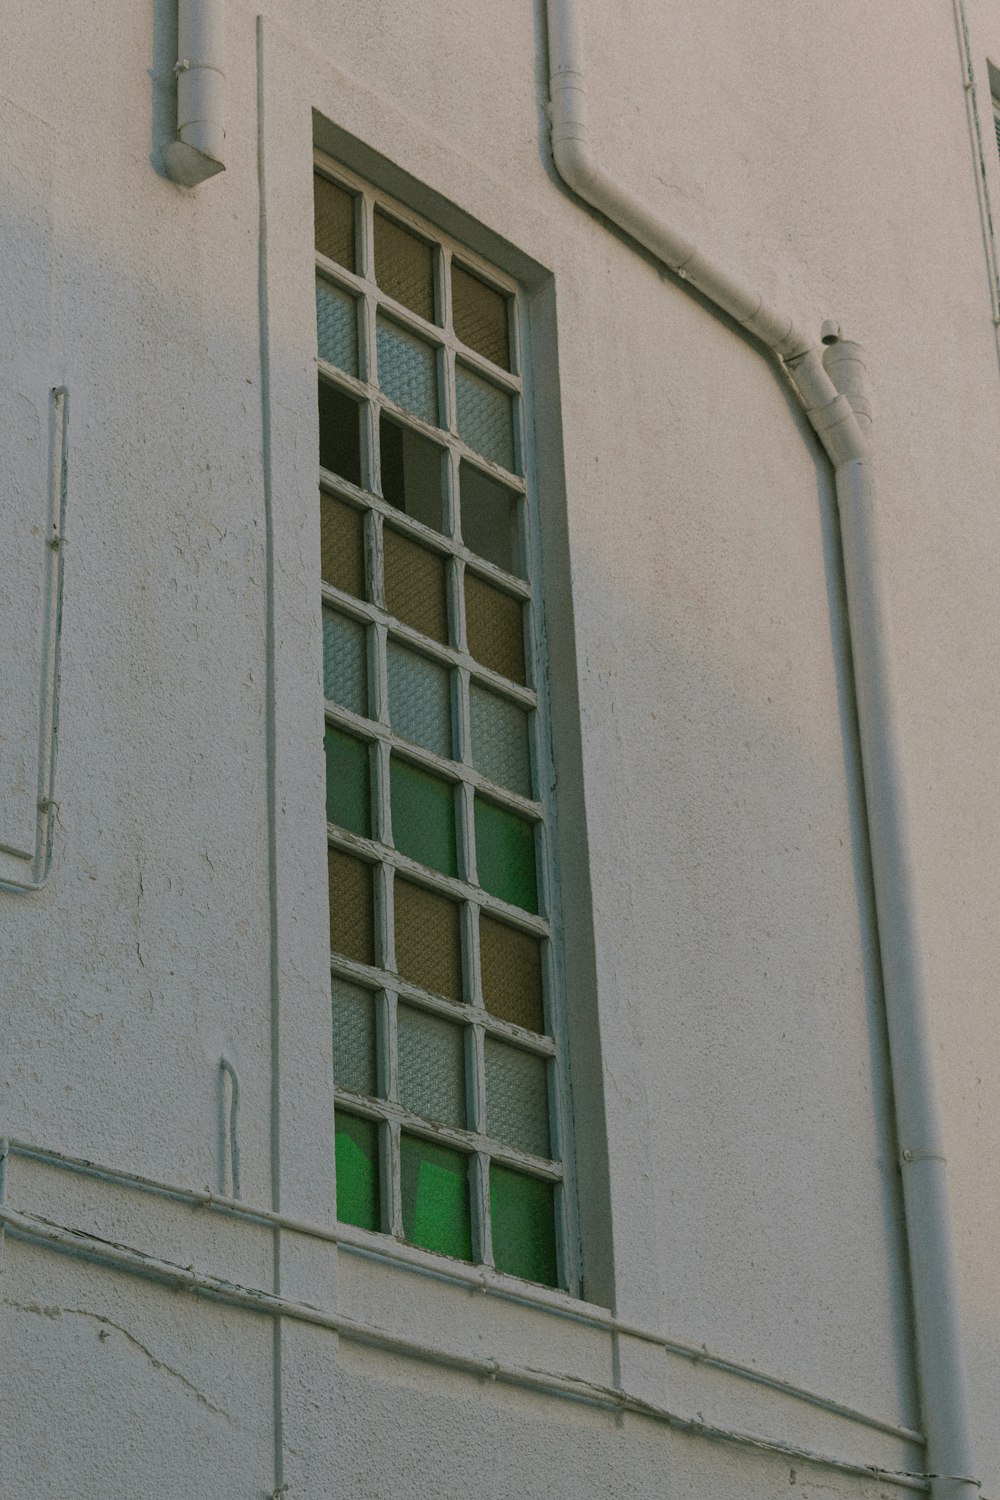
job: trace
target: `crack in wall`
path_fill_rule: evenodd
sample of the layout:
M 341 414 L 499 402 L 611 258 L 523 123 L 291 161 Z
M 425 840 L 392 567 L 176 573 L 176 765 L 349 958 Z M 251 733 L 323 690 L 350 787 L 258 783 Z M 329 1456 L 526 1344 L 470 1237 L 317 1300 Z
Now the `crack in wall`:
M 232 1414 L 215 1404 L 184 1374 L 158 1357 L 125 1327 L 108 1316 L 85 1309 L 33 1302 L 25 1303 L 3 1296 L 0 1303 L 13 1309 L 55 1320 L 63 1316 L 74 1316 L 94 1321 L 101 1325 L 101 1338 L 105 1339 L 110 1336 L 106 1330 L 116 1330 L 130 1347 L 145 1357 L 156 1372 L 163 1373 L 176 1380 L 195 1397 L 198 1402 L 214 1415 L 220 1416 L 234 1426 L 240 1425 Z

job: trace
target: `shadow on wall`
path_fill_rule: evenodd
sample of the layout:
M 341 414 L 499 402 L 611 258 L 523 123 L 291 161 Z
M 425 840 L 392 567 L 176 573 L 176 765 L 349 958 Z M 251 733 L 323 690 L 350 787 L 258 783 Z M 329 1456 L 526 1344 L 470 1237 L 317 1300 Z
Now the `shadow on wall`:
M 175 69 L 178 47 L 177 10 L 176 0 L 153 0 L 153 48 L 152 65 L 148 71 L 151 84 L 151 139 L 150 164 L 161 177 L 166 177 L 165 154 L 177 132 L 176 80 Z

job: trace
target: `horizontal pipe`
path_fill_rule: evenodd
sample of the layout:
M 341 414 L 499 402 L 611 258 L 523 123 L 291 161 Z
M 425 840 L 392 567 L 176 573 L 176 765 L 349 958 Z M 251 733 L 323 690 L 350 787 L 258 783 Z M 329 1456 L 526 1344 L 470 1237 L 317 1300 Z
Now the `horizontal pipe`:
M 373 1235 L 370 1239 L 346 1226 L 324 1226 L 201 1190 L 178 1186 L 122 1169 L 101 1166 L 89 1160 L 11 1138 L 7 1143 L 8 1154 L 218 1212 L 232 1217 L 301 1234 L 338 1245 L 349 1252 L 362 1255 L 477 1290 L 495 1298 L 560 1316 L 600 1331 L 634 1338 L 662 1348 L 666 1353 L 773 1390 L 785 1396 L 899 1440 L 920 1445 L 925 1440 L 919 1431 L 870 1415 L 750 1366 L 746 1366 L 711 1352 L 704 1346 L 691 1346 L 596 1310 L 586 1310 L 574 1299 L 549 1291 L 533 1295 L 490 1281 L 481 1269 L 425 1265 L 419 1251 L 400 1245 L 387 1252 Z
M 727 1443 L 924 1493 L 930 1488 L 927 1476 L 839 1458 L 750 1432 L 718 1427 L 645 1401 L 619 1389 L 559 1373 L 506 1365 L 493 1359 L 464 1355 L 399 1337 L 307 1304 L 222 1279 L 149 1255 L 133 1247 L 106 1241 L 4 1205 L 0 1205 L 0 1226 L 15 1236 L 69 1255 L 156 1281 L 273 1318 L 287 1317 L 327 1329 L 353 1342 L 515 1387 L 646 1417 L 681 1433 Z

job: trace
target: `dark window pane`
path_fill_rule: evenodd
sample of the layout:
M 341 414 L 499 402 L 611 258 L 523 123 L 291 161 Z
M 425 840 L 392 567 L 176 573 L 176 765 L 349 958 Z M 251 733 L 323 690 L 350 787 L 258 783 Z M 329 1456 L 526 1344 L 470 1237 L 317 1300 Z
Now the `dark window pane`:
M 357 486 L 361 486 L 360 404 L 321 378 L 318 389 L 320 441 L 320 466 Z
M 457 419 L 459 436 L 471 449 L 510 471 L 514 470 L 513 402 L 510 395 L 458 364 L 456 368 Z
M 485 358 L 507 370 L 510 370 L 510 356 L 508 314 L 508 299 L 454 263 L 452 273 L 453 312 L 455 332 L 460 340 Z
M 327 821 L 363 837 L 371 837 L 371 807 L 368 744 L 328 725 L 325 732 L 324 741 L 326 760 L 326 809 Z
M 321 569 L 323 581 L 358 598 L 365 598 L 365 557 L 363 515 L 359 510 L 321 490 Z
M 465 1070 L 463 1028 L 409 1006 L 400 1005 L 397 1028 L 398 1050 L 399 1098 L 405 1108 L 428 1119 L 464 1128 L 466 1124 Z
M 443 530 L 443 450 L 422 435 L 392 420 L 383 413 L 380 422 L 380 457 L 382 492 L 388 502 L 415 519 L 439 532 Z
M 376 211 L 374 223 L 376 280 L 380 288 L 394 299 L 430 322 L 434 320 L 434 293 L 433 250 L 430 246 L 394 221 Z
M 354 197 L 317 173 L 314 177 L 315 241 L 317 251 L 352 272 L 356 271 L 354 216 Z
M 485 1038 L 486 1130 L 494 1138 L 512 1147 L 537 1156 L 548 1157 L 550 1153 L 547 1080 L 547 1065 L 543 1058 L 491 1037 Z
M 360 1095 L 377 1096 L 376 1029 L 374 998 L 372 992 L 335 977 L 331 982 L 334 1040 L 334 1078 L 337 1085 Z
M 550 1286 L 557 1285 L 557 1262 L 554 1219 L 554 1192 L 551 1184 L 492 1162 L 490 1168 L 490 1201 L 494 1259 L 498 1270 Z
M 404 1133 L 400 1142 L 401 1190 L 404 1237 L 411 1243 L 465 1260 L 472 1259 L 472 1244 L 468 1176 L 468 1157 L 464 1154 Z
M 462 537 L 466 545 L 474 552 L 506 571 L 523 576 L 517 532 L 518 497 L 466 461 L 460 465 L 460 501 Z
M 448 620 L 444 561 L 440 555 L 416 543 L 390 527 L 384 528 L 384 573 L 386 608 L 399 620 L 435 640 L 446 644 L 448 637 Z
M 438 425 L 437 362 L 435 349 L 425 341 L 416 337 L 399 326 L 380 317 L 377 321 L 378 382 L 384 393 L 398 405 L 430 424 Z
M 394 756 L 390 762 L 392 832 L 396 849 L 421 863 L 448 875 L 457 875 L 453 785 Z
M 391 640 L 387 644 L 387 660 L 390 722 L 393 729 L 400 736 L 446 757 L 452 757 L 450 683 L 447 669 Z
M 456 903 L 436 893 L 397 877 L 395 884 L 396 942 L 397 970 L 402 977 L 427 990 L 460 1002 L 462 998 L 460 911 Z
M 362 715 L 368 714 L 366 630 L 363 624 L 325 607 L 323 614 L 324 695 L 329 700 Z
M 481 977 L 484 1002 L 488 1010 L 499 1018 L 540 1033 L 544 1027 L 540 946 L 537 939 L 481 913 L 480 926 Z
M 525 796 L 531 796 L 531 774 L 527 712 L 519 705 L 472 682 L 470 686 L 470 703 L 473 765 L 483 774 L 500 785 Z
M 317 338 L 318 354 L 321 359 L 354 376 L 358 373 L 357 309 L 356 300 L 323 278 L 318 277 L 316 283 Z
M 372 866 L 331 847 L 328 851 L 328 868 L 331 947 L 334 952 L 361 963 L 373 964 L 375 960 L 373 870 Z
M 380 1230 L 379 1191 L 378 1128 L 375 1123 L 343 1112 L 338 1109 L 335 1113 L 335 1140 L 337 1216 L 341 1222 L 376 1231 Z
M 532 912 L 537 911 L 537 891 L 533 824 L 517 815 L 476 795 L 475 803 L 475 832 L 478 878 L 482 888 L 498 898 Z
M 468 570 L 465 577 L 465 592 L 469 651 L 478 661 L 505 677 L 521 685 L 525 682 L 523 623 L 523 606 L 521 601 L 496 588 Z

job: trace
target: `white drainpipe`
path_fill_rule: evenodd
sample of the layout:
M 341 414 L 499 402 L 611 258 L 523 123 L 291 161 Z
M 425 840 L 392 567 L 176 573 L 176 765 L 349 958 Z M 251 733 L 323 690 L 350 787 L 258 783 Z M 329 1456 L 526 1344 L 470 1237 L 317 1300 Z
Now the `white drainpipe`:
M 788 376 L 834 467 L 841 527 L 893 1089 L 915 1327 L 915 1347 L 928 1472 L 935 1500 L 977 1500 L 968 1424 L 956 1277 L 946 1176 L 928 1035 L 925 979 L 920 959 L 908 835 L 899 768 L 898 729 L 887 662 L 884 612 L 874 524 L 876 509 L 869 441 L 871 422 L 859 346 L 840 342 L 838 329 L 824 324 L 825 352 L 747 287 L 716 266 L 603 171 L 591 152 L 586 126 L 585 85 L 576 0 L 547 0 L 552 150 L 556 167 L 565 184 L 761 341 L 773 353 Z
M 178 59 L 175 69 L 177 84 L 177 136 L 165 153 L 166 170 L 173 180 L 189 188 L 224 170 L 225 28 L 224 0 L 178 0 Z

